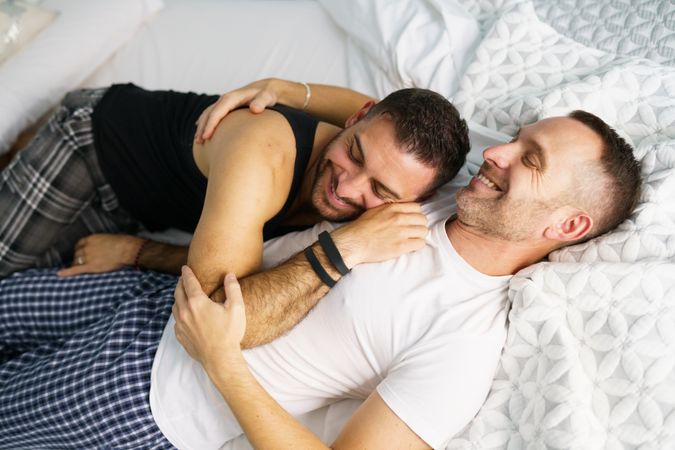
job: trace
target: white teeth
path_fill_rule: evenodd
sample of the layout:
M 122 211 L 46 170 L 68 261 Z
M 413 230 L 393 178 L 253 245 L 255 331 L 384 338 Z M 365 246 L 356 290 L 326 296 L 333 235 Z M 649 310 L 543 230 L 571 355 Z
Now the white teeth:
M 479 180 L 485 184 L 490 188 L 496 190 L 497 188 L 495 184 L 486 177 L 480 173 L 479 172 L 476 176 Z

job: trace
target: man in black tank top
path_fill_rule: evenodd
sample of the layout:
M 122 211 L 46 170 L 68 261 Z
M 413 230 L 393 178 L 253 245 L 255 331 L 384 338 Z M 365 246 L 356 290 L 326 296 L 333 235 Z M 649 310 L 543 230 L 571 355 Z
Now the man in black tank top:
M 417 88 L 398 91 L 377 104 L 367 97 L 345 90 L 345 105 L 322 105 L 322 86 L 316 86 L 310 112 L 352 111 L 346 129 L 314 119 L 301 111 L 281 106 L 255 115 L 246 109 L 234 111 L 222 121 L 210 141 L 194 140 L 197 118 L 218 97 L 168 91 L 147 91 L 133 85 L 117 85 L 107 89 L 76 91 L 67 96 L 53 118 L 0 176 L 0 211 L 5 219 L 0 227 L 0 277 L 25 267 L 62 265 L 72 260 L 73 266 L 60 272 L 64 275 L 113 270 L 126 265 L 176 273 L 188 261 L 208 292 L 221 285 L 224 274 L 231 271 L 243 276 L 259 271 L 264 239 L 326 219 L 333 221 L 351 220 L 367 209 L 388 203 L 417 201 L 456 174 L 469 148 L 466 127 L 453 106 L 438 94 Z M 390 246 L 392 255 L 421 245 L 425 231 L 417 205 L 397 212 L 409 226 L 399 226 Z M 188 248 L 149 241 L 130 234 L 140 229 L 158 230 L 174 227 L 195 234 Z M 309 85 L 298 101 L 289 96 L 287 103 L 308 107 Z M 353 262 L 368 260 L 364 250 L 354 248 Z M 343 123 L 349 115 L 343 112 L 328 118 Z M 393 208 L 384 208 L 379 221 Z

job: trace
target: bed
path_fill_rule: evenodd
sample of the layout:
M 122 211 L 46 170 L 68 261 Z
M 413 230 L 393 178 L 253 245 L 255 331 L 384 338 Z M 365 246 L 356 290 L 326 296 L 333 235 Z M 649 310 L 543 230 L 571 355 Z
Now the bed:
M 675 449 L 675 4 L 670 0 L 568 0 L 557 2 L 542 0 L 258 0 L 245 1 L 187 0 L 121 0 L 113 6 L 79 0 L 44 0 L 38 6 L 60 12 L 57 17 L 0 67 L 0 152 L 7 150 L 19 131 L 37 120 L 69 89 L 129 80 L 148 88 L 168 88 L 219 93 L 267 76 L 345 85 L 379 97 L 394 89 L 410 86 L 430 87 L 451 99 L 471 125 L 472 150 L 466 170 L 476 171 L 484 147 L 510 139 L 518 128 L 541 118 L 584 108 L 602 117 L 634 145 L 642 166 L 644 188 L 638 208 L 618 229 L 588 242 L 553 253 L 548 260 L 521 271 L 512 280 L 508 295 L 512 305 L 507 342 L 487 400 L 472 422 L 446 444 L 449 449 L 629 449 Z M 360 400 L 345 400 L 300 418 L 329 443 Z M 59 50 L 68 49 L 66 73 L 54 84 L 57 60 L 44 57 L 55 53 L 54 40 Z M 229 449 L 250 448 L 243 436 L 228 444 Z M 71 36 L 59 35 L 59 27 L 66 27 Z M 89 45 L 80 45 L 85 35 Z

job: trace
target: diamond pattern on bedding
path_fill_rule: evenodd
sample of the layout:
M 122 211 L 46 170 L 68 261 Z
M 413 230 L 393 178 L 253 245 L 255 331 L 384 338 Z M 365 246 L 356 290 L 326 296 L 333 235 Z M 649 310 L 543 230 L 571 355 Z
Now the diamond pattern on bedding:
M 675 448 L 675 263 L 653 262 L 640 264 L 612 263 L 543 263 L 521 272 L 513 282 L 509 295 L 512 302 L 511 324 L 500 366 L 489 397 L 478 415 L 462 435 L 450 442 L 449 449 L 529 448 L 620 449 L 625 448 L 658 449 Z
M 641 57 L 665 65 L 675 66 L 675 2 L 668 0 L 604 0 L 600 1 L 576 0 L 566 0 L 553 2 L 549 0 L 534 0 L 536 11 L 541 20 L 551 25 L 559 32 L 581 43 L 619 55 Z
M 482 33 L 485 34 L 502 14 L 520 3 L 531 3 L 540 21 L 551 26 L 559 33 L 587 46 L 618 55 L 645 58 L 657 63 L 671 66 L 675 65 L 675 3 L 671 0 L 563 0 L 556 1 L 544 0 L 459 0 L 457 1 L 478 20 Z

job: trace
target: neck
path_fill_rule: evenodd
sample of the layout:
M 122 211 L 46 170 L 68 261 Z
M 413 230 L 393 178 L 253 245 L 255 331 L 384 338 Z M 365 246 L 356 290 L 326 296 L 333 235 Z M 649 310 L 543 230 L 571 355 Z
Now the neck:
M 545 257 L 548 252 L 543 250 L 540 245 L 526 242 L 510 242 L 480 233 L 460 222 L 457 218 L 453 216 L 446 224 L 446 232 L 454 248 L 461 257 L 476 270 L 486 275 L 495 276 L 511 275 L 526 267 L 539 261 Z

